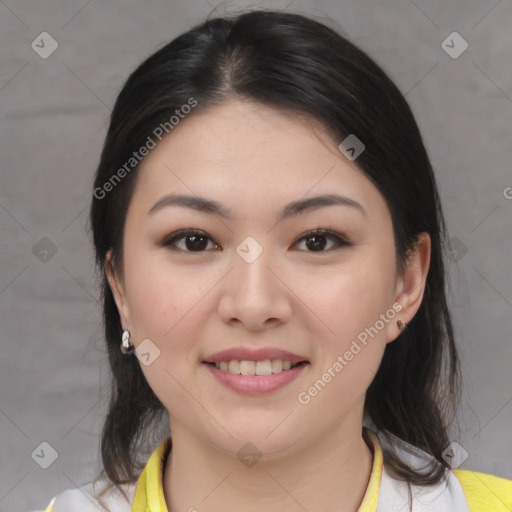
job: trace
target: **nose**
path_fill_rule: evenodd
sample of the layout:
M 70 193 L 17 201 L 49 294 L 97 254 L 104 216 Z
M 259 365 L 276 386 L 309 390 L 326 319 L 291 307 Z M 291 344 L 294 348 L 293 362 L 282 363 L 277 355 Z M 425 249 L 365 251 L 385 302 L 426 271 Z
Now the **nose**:
M 256 331 L 279 325 L 288 321 L 292 313 L 292 292 L 286 285 L 286 281 L 272 254 L 264 250 L 257 259 L 251 262 L 246 261 L 235 252 L 232 260 L 234 267 L 224 280 L 222 292 L 218 307 L 218 314 L 224 322 L 231 324 L 240 324 L 248 330 Z

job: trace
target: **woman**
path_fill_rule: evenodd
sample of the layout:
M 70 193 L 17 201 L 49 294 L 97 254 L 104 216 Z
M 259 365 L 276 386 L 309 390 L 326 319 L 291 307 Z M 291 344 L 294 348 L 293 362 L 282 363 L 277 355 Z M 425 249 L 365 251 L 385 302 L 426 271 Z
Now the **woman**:
M 463 449 L 449 438 L 448 427 L 456 414 L 460 387 L 459 362 L 445 292 L 444 246 L 446 231 L 433 171 L 412 113 L 397 87 L 369 57 L 329 27 L 300 15 L 268 11 L 253 11 L 231 18 L 209 20 L 175 39 L 146 60 L 132 73 L 116 101 L 95 181 L 90 218 L 103 291 L 105 333 L 113 377 L 111 400 L 101 439 L 103 470 L 93 484 L 58 494 L 46 510 L 179 511 L 261 510 L 358 511 L 504 511 L 512 508 L 512 480 L 458 469 Z M 146 464 L 140 461 L 144 446 L 154 446 L 158 443 Z M 169 426 L 163 439 L 156 427 Z

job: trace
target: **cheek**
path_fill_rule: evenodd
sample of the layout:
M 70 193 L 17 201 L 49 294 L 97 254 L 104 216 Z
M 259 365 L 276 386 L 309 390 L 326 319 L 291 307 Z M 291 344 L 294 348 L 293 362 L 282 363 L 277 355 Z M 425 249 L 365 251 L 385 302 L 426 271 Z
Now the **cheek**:
M 126 262 L 126 272 L 127 294 L 130 298 L 129 307 L 132 321 L 140 336 L 153 338 L 163 341 L 172 338 L 173 332 L 179 329 L 184 319 L 194 311 L 194 307 L 205 293 L 199 276 L 195 276 L 186 270 L 173 266 L 158 254 L 158 258 L 141 250 L 132 252 L 132 258 Z
M 179 383 L 190 389 L 190 379 L 195 367 L 199 365 L 200 353 L 200 342 L 207 330 L 206 323 L 211 316 L 211 304 L 208 300 L 208 293 L 220 278 L 216 273 L 204 271 L 180 268 L 158 258 L 134 254 L 131 265 L 126 267 L 127 292 L 131 300 L 129 304 L 134 334 L 135 345 L 148 338 L 157 348 L 158 356 L 148 367 L 142 364 L 141 368 L 149 384 L 161 401 L 172 410 L 191 399 Z
M 140 274 L 134 273 L 130 281 L 126 280 L 132 288 L 127 288 L 131 300 L 129 305 L 134 327 L 138 331 L 140 336 L 160 338 L 175 324 L 175 318 L 179 313 L 180 304 L 184 304 L 178 300 L 180 296 L 179 289 L 174 282 L 172 286 L 166 286 L 165 279 L 151 271 L 144 274 Z
M 308 402 L 322 414 L 327 422 L 337 422 L 340 414 L 345 414 L 362 398 L 377 373 L 386 345 L 386 334 L 395 314 L 390 301 L 392 284 L 388 273 L 382 271 L 380 267 L 367 265 L 354 265 L 350 270 L 346 269 L 336 274 L 336 278 L 328 279 L 322 289 L 322 300 L 317 299 L 315 311 L 329 329 L 325 334 L 317 337 L 316 355 L 318 363 L 311 377 L 308 388 L 302 390 L 300 404 Z M 385 315 L 385 321 L 381 320 L 381 315 Z
M 328 277 L 324 281 L 321 292 L 317 298 L 318 310 L 328 320 L 328 324 L 335 333 L 349 333 L 353 335 L 358 334 L 353 329 L 361 330 L 378 320 L 380 314 L 385 312 L 391 305 L 393 286 L 391 272 L 384 270 L 390 266 L 374 264 L 376 260 L 368 259 L 368 264 L 355 264 L 337 271 L 330 272 Z
M 158 356 L 148 365 L 141 363 L 141 369 L 150 387 L 168 410 L 181 411 L 184 403 L 190 405 L 190 397 L 186 390 L 191 388 L 189 359 L 191 365 L 197 364 L 197 341 L 200 337 L 204 312 L 201 297 L 205 295 L 207 280 L 197 277 L 190 277 L 190 273 L 176 271 L 161 263 L 155 262 L 142 265 L 133 265 L 126 275 L 128 295 L 132 298 L 129 305 L 133 323 L 135 345 L 148 338 L 157 348 Z
M 362 255 L 351 263 L 330 273 L 330 277 L 316 282 L 316 305 L 312 308 L 327 327 L 325 335 L 318 337 L 317 355 L 320 363 L 317 376 L 330 369 L 337 377 L 331 380 L 338 382 L 330 388 L 350 389 L 353 394 L 364 385 L 369 385 L 379 366 L 386 345 L 387 331 L 395 320 L 396 313 L 392 308 L 394 285 L 392 268 L 394 263 L 390 257 L 388 262 L 382 255 L 378 258 L 375 254 Z M 340 363 L 338 355 L 343 359 Z

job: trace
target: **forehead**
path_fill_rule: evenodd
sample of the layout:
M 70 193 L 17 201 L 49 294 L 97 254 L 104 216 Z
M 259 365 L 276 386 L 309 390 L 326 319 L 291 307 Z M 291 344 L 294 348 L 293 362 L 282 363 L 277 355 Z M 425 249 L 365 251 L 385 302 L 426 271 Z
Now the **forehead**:
M 235 203 L 243 198 L 245 207 L 288 202 L 305 196 L 337 192 L 353 198 L 375 210 L 384 206 L 383 197 L 355 163 L 347 160 L 338 149 L 338 143 L 321 123 L 310 116 L 294 114 L 249 101 L 233 100 L 222 104 L 196 111 L 182 120 L 146 157 L 142 165 L 134 199 L 142 201 L 147 211 L 158 198 L 167 192 L 183 192 Z
M 322 153 L 332 153 L 335 144 L 322 124 L 310 116 L 295 114 L 274 109 L 264 105 L 248 101 L 232 100 L 225 103 L 194 112 L 183 120 L 172 131 L 146 159 L 147 164 L 168 158 L 200 163 L 207 161 L 216 166 L 225 167 L 234 162 L 246 168 L 254 168 L 253 164 L 263 161 L 300 161 L 306 156 L 310 162 L 318 159 Z

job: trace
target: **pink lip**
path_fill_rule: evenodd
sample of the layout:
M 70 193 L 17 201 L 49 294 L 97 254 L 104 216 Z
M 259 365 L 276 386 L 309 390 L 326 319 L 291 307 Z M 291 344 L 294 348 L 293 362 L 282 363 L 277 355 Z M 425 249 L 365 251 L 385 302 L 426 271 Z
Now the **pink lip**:
M 251 349 L 240 347 L 220 351 L 214 354 L 205 359 L 203 362 L 207 363 L 212 362 L 216 363 L 225 362 L 232 360 L 236 360 L 259 361 L 279 359 L 290 361 L 292 365 L 303 361 L 307 361 L 306 357 L 275 348 L 269 348 Z
M 273 392 L 289 383 L 300 375 L 300 374 L 310 363 L 303 364 L 281 372 L 265 376 L 251 376 L 237 375 L 233 374 L 228 371 L 220 370 L 213 365 L 206 363 L 202 364 L 225 386 L 237 392 L 248 395 L 258 395 Z

